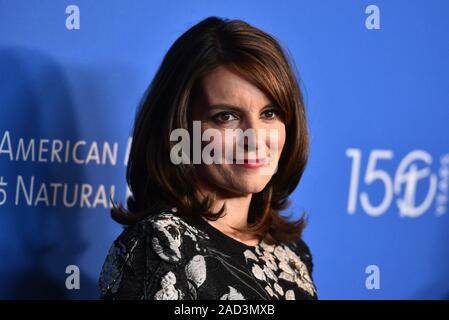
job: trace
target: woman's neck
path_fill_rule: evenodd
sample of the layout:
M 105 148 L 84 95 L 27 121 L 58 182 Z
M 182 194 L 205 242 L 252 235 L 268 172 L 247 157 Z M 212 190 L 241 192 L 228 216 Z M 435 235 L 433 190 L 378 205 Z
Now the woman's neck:
M 207 220 L 207 222 L 222 232 L 239 241 L 251 245 L 255 245 L 259 243 L 259 239 L 245 232 L 241 232 L 233 228 L 236 228 L 242 230 L 246 230 L 248 225 L 248 216 L 250 204 L 252 197 L 252 193 L 247 195 L 232 197 L 221 197 L 217 195 L 214 203 L 211 208 L 213 212 L 218 212 L 225 203 L 225 215 L 215 221 Z M 202 199 L 207 192 L 202 191 L 200 197 Z
M 215 221 L 222 226 L 226 227 L 230 229 L 235 228 L 242 229 L 246 229 L 248 224 L 248 218 L 249 208 L 252 196 L 252 194 L 248 194 L 250 195 L 240 197 L 236 197 L 223 199 L 217 199 L 212 208 L 216 213 L 225 203 L 225 215 L 221 218 Z

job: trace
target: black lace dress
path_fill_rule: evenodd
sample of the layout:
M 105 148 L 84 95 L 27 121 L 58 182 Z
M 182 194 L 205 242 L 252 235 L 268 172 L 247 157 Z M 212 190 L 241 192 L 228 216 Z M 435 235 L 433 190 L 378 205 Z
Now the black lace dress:
M 202 219 L 193 222 L 181 217 L 170 211 L 164 211 L 126 228 L 114 242 L 104 263 L 100 276 L 101 299 L 127 299 L 182 300 L 194 299 L 209 300 L 254 300 L 277 299 L 317 299 L 316 290 L 311 276 L 312 270 L 312 258 L 307 246 L 302 240 L 291 245 L 280 244 L 269 245 L 262 241 L 256 246 L 249 246 L 226 235 Z

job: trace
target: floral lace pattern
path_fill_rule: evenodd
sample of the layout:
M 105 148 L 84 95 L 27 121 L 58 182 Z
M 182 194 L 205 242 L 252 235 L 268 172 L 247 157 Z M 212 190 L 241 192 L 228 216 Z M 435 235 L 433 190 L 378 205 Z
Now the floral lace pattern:
M 105 261 L 100 278 L 101 298 L 110 299 L 128 298 L 133 299 L 177 300 L 190 299 L 209 299 L 232 300 L 257 299 L 316 299 L 316 290 L 311 277 L 311 256 L 309 250 L 301 250 L 297 244 L 290 246 L 283 244 L 269 245 L 263 240 L 255 247 L 246 246 L 234 240 L 218 250 L 216 236 L 224 237 L 219 231 L 210 228 L 206 231 L 182 218 L 174 210 L 152 216 L 141 222 L 138 227 L 126 229 L 112 246 Z
M 251 270 L 256 278 L 268 284 L 265 288 L 272 297 L 280 298 L 284 296 L 284 292 L 283 288 L 279 285 L 278 280 L 283 279 L 295 284 L 312 296 L 316 294 L 316 290 L 305 264 L 287 245 L 268 245 L 263 241 L 253 250 L 247 249 L 244 253 L 247 262 L 249 261 L 252 266 Z M 285 299 L 294 299 L 294 292 L 290 290 L 285 295 Z

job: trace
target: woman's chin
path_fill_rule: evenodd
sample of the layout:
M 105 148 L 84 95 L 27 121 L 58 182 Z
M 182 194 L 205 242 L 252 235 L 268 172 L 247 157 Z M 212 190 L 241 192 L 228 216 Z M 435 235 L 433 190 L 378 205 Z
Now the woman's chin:
M 262 184 L 259 184 L 249 183 L 245 185 L 239 185 L 236 191 L 237 191 L 242 194 L 252 194 L 262 192 L 266 185 L 266 183 Z

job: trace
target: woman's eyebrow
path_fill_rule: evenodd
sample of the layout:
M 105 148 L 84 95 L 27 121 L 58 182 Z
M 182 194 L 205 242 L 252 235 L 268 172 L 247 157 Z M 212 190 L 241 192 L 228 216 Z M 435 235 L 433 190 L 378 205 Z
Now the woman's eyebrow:
M 223 103 L 219 103 L 221 104 L 216 104 L 210 105 L 209 104 L 208 109 L 230 109 L 236 111 L 240 111 L 246 109 L 239 106 Z M 268 104 L 261 108 L 262 109 L 272 106 L 273 106 L 273 103 L 268 103 Z

